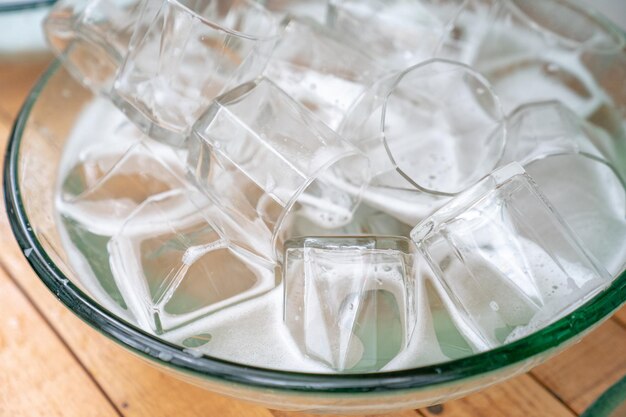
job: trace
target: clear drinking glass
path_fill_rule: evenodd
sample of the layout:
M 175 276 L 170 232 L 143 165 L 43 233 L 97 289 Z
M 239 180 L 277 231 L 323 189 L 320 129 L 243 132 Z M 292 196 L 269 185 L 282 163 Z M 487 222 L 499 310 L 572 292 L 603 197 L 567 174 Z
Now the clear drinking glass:
M 118 142 L 107 142 L 83 149 L 81 161 L 69 170 L 61 186 L 60 203 L 65 213 L 83 224 L 88 225 L 91 230 L 106 234 L 112 234 L 139 205 L 152 196 L 180 187 L 178 176 L 184 175 L 184 166 L 177 155 L 168 147 L 154 143 L 148 144 L 140 139 Z
M 523 165 L 530 163 L 536 160 L 556 155 L 569 154 L 581 154 L 589 158 L 596 159 L 611 166 L 605 155 L 611 152 L 613 139 L 603 130 L 595 126 L 576 115 L 571 109 L 557 101 L 551 101 L 530 103 L 521 106 L 512 112 L 507 118 L 508 141 L 502 163 L 516 161 Z
M 451 201 L 413 229 L 411 237 L 428 262 L 452 305 L 453 316 L 469 340 L 480 350 L 490 349 L 525 336 L 557 320 L 584 303 L 610 284 L 612 277 L 587 251 L 519 164 L 512 163 L 493 172 L 483 180 Z
M 135 23 L 142 13 L 150 14 L 150 9 L 154 7 L 155 1 L 127 0 L 59 0 L 52 9 L 44 22 L 44 30 L 49 44 L 75 78 L 96 93 L 108 93 L 112 85 L 114 77 L 128 50 L 128 46 L 135 27 Z
M 133 312 L 128 305 L 128 297 L 119 288 L 111 270 L 107 245 L 112 237 L 120 230 L 126 219 L 145 201 L 157 195 L 169 192 L 180 187 L 181 182 L 178 178 L 184 174 L 185 166 L 173 148 L 153 142 L 146 138 L 107 101 L 101 98 L 91 106 L 93 116 L 85 119 L 89 134 L 77 136 L 82 146 L 65 147 L 65 158 L 72 157 L 72 165 L 65 164 L 60 170 L 55 201 L 56 212 L 54 217 L 59 225 L 58 230 L 65 240 L 78 249 L 71 253 L 79 259 L 81 275 L 81 284 L 100 299 L 110 309 L 130 321 L 135 321 Z
M 488 82 L 479 74 L 465 65 L 451 61 L 434 59 L 409 68 L 379 81 L 357 101 L 340 127 L 339 132 L 363 151 L 372 160 L 373 178 L 371 186 L 364 195 L 365 200 L 376 207 L 388 210 L 402 220 L 414 224 L 450 197 L 469 187 L 499 165 L 506 141 L 506 128 L 502 109 Z
M 189 164 L 202 188 L 234 218 L 239 218 L 257 229 L 265 226 L 271 235 L 271 240 L 280 254 L 280 245 L 289 234 L 290 223 L 293 214 L 298 213 L 324 228 L 335 228 L 350 223 L 360 200 L 362 191 L 369 181 L 369 161 L 362 153 L 302 107 L 271 81 L 261 78 L 238 87 L 217 98 L 194 126 L 190 141 Z
M 284 29 L 272 53 L 262 74 L 280 87 L 299 103 L 310 110 L 332 129 L 336 129 L 344 119 L 347 112 L 362 94 L 387 73 L 374 59 L 352 44 L 347 43 L 335 32 L 311 19 L 299 18 L 287 18 L 284 22 Z
M 459 11 L 464 1 L 459 0 L 328 0 L 328 24 L 344 38 L 351 41 L 378 58 L 388 68 L 401 70 L 433 57 L 444 34 L 449 30 L 449 23 Z
M 324 23 L 326 19 L 327 9 L 327 0 L 257 0 L 261 3 L 269 10 L 281 18 L 283 18 L 288 15 L 311 18 L 320 23 Z
M 626 189 L 622 180 L 613 167 L 605 162 L 579 153 L 553 155 L 527 163 L 524 168 L 537 184 L 556 210 L 584 244 L 586 249 L 614 276 L 624 269 L 624 256 L 626 256 L 626 241 L 622 238 L 626 233 Z
M 588 251 L 612 274 L 618 273 L 622 268 L 621 254 L 626 253 L 626 248 L 621 237 L 626 231 L 626 218 L 625 183 L 614 160 L 619 143 L 603 129 L 581 118 L 566 106 L 557 101 L 528 103 L 520 107 L 507 117 L 508 139 L 503 164 L 517 160 L 526 169 L 564 219 L 585 244 Z
M 555 99 L 567 104 L 577 114 L 586 119 L 599 111 L 612 99 L 602 92 L 604 73 L 608 67 L 615 67 L 611 60 L 623 60 L 624 37 L 600 16 L 573 2 L 565 0 L 546 2 L 542 0 L 504 0 L 492 2 L 467 2 L 452 23 L 453 29 L 445 34 L 437 55 L 461 61 L 471 66 L 481 73 L 490 81 L 500 98 L 507 113 L 525 103 Z
M 178 146 L 182 144 L 191 126 L 214 98 L 231 86 L 240 83 L 232 78 L 241 77 L 245 81 L 253 78 L 263 69 L 263 60 L 273 46 L 278 26 L 272 14 L 254 0 L 158 0 L 159 7 L 154 14 L 144 14 L 137 27 L 144 27 L 132 38 L 128 54 L 116 77 L 112 93 L 113 101 L 150 137 Z
M 357 102 L 340 131 L 348 139 L 374 158 L 374 175 L 381 175 L 395 170 L 405 180 L 395 185 L 439 195 L 454 195 L 471 185 L 494 169 L 500 161 L 506 140 L 503 114 L 498 99 L 492 92 L 488 82 L 479 74 L 463 64 L 445 60 L 430 60 L 382 80 Z
M 140 205 L 126 220 L 119 232 L 108 243 L 111 271 L 130 309 L 142 327 L 161 334 L 191 323 L 221 309 L 263 294 L 276 286 L 274 264 L 237 244 L 236 239 L 224 225 L 221 211 L 182 182 L 180 188 L 153 196 Z
M 396 357 L 409 343 L 417 320 L 415 247 L 408 238 L 379 236 L 306 237 L 289 240 L 285 245 L 283 274 L 284 290 L 284 321 L 294 340 L 303 353 L 338 371 L 359 372 L 371 372 L 379 370 Z

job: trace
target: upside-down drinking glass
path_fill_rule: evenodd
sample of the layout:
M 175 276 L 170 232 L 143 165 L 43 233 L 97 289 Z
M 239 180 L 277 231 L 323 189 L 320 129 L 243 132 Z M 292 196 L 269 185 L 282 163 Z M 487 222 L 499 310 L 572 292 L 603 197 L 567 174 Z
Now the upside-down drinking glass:
M 149 0 L 60 0 L 54 6 L 44 22 L 44 30 L 49 44 L 75 78 L 96 93 L 108 93 L 112 85 L 115 75 L 126 55 L 131 37 L 135 29 L 137 21 L 144 12 L 147 17 L 153 13 L 156 2 Z
M 263 67 L 262 61 L 273 46 L 278 27 L 273 15 L 254 0 L 156 0 L 159 6 L 155 14 L 144 14 L 136 25 L 146 27 L 132 38 L 128 54 L 116 77 L 112 93 L 113 100 L 138 126 L 152 138 L 180 146 L 189 132 L 191 126 L 214 98 L 230 86 L 239 84 L 233 78 L 240 78 L 244 81 L 254 78 Z
M 263 77 L 238 87 L 217 98 L 194 126 L 190 142 L 189 163 L 200 186 L 232 216 L 258 229 L 265 227 L 279 255 L 283 240 L 289 236 L 289 223 L 296 212 L 323 227 L 335 228 L 349 223 L 360 201 L 362 191 L 369 181 L 369 161 L 361 152 L 293 100 L 274 83 Z
M 502 109 L 488 82 L 479 74 L 464 64 L 435 58 L 380 80 L 357 101 L 338 131 L 371 158 L 373 170 L 373 181 L 363 197 L 368 203 L 387 210 L 405 222 L 414 224 L 449 198 L 470 186 L 494 169 L 500 162 L 506 142 L 506 128 Z
M 518 163 L 512 163 L 496 170 L 483 180 L 455 198 L 413 229 L 411 237 L 428 262 L 458 313 L 459 328 L 464 329 L 466 337 L 480 350 L 490 349 L 518 339 L 557 320 L 585 302 L 610 284 L 612 277 L 588 252 Z

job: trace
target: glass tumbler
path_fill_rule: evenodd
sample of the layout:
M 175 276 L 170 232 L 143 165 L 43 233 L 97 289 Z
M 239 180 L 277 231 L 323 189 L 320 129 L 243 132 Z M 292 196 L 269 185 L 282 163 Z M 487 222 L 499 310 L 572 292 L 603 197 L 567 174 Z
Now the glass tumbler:
M 281 252 L 282 243 L 289 235 L 290 223 L 295 212 L 323 228 L 331 229 L 350 223 L 359 204 L 363 188 L 369 183 L 369 159 L 350 143 L 344 140 L 272 82 L 263 77 L 254 81 L 245 83 L 217 98 L 194 126 L 190 141 L 189 164 L 200 186 L 232 216 L 259 230 L 265 225 L 277 254 Z
M 125 57 L 137 20 L 142 20 L 142 12 L 149 16 L 153 11 L 156 1 L 128 0 L 60 0 L 54 6 L 44 22 L 44 30 L 48 43 L 75 79 L 96 93 L 108 94 L 112 86 L 115 75 Z
M 158 0 L 159 7 L 154 14 L 145 14 L 137 24 L 141 29 L 133 36 L 127 56 L 117 75 L 112 92 L 113 102 L 150 137 L 180 147 L 192 125 L 213 99 L 233 85 L 239 84 L 232 79 L 239 77 L 248 80 L 254 78 L 263 67 L 262 61 L 274 44 L 278 26 L 273 15 L 257 2 L 250 0 Z
M 496 170 L 478 184 L 456 197 L 413 229 L 411 237 L 431 267 L 434 274 L 452 302 L 453 317 L 478 350 L 489 349 L 516 340 L 552 323 L 581 305 L 610 284 L 612 277 L 586 249 L 519 164 L 512 163 Z

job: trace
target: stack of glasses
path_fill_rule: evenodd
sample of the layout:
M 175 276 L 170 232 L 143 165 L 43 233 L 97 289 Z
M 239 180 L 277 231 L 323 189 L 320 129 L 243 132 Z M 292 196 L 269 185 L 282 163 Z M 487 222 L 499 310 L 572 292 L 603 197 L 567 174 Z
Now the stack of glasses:
M 517 340 L 561 318 L 604 289 L 624 266 L 623 238 L 626 228 L 623 173 L 615 156 L 625 143 L 626 84 L 624 38 L 599 19 L 564 1 L 520 0 L 331 0 L 327 2 L 228 0 L 60 0 L 44 23 L 48 41 L 70 73 L 99 96 L 111 102 L 125 114 L 134 132 L 95 157 L 85 152 L 79 165 L 67 174 L 60 193 L 66 222 L 81 223 L 90 234 L 101 236 L 108 261 L 106 268 L 119 292 L 119 302 L 142 327 L 162 336 L 225 308 L 248 302 L 282 285 L 284 326 L 303 355 L 335 371 L 370 372 L 384 368 L 421 338 L 416 330 L 423 314 L 425 282 L 433 288 L 474 352 Z

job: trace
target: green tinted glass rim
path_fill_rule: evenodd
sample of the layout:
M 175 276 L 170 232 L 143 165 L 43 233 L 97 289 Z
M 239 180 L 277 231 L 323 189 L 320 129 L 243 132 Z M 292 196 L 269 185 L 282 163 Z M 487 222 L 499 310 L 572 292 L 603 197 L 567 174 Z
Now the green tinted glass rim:
M 349 394 L 372 393 L 381 394 L 399 391 L 427 389 L 436 385 L 454 383 L 506 368 L 558 347 L 590 330 L 626 302 L 626 272 L 622 272 L 605 291 L 598 294 L 578 309 L 542 330 L 504 346 L 478 354 L 444 363 L 397 371 L 366 374 L 317 374 L 281 371 L 248 366 L 208 356 L 197 357 L 183 347 L 170 343 L 144 331 L 107 311 L 69 280 L 47 255 L 29 222 L 20 192 L 18 174 L 20 145 L 32 110 L 49 79 L 55 75 L 61 66 L 56 60 L 42 76 L 27 98 L 17 118 L 10 137 L 4 165 L 4 194 L 10 224 L 17 241 L 23 251 L 29 250 L 28 262 L 50 291 L 75 314 L 91 326 L 119 344 L 159 364 L 196 377 L 262 389 L 315 394 Z
M 14 12 L 39 8 L 41 8 L 53 5 L 57 0 L 42 0 L 24 1 L 12 1 L 0 3 L 0 13 L 9 12 Z
M 618 417 L 617 415 L 611 416 L 612 413 L 618 409 L 617 408 L 626 404 L 626 375 L 623 378 L 613 385 L 598 398 L 580 417 Z

